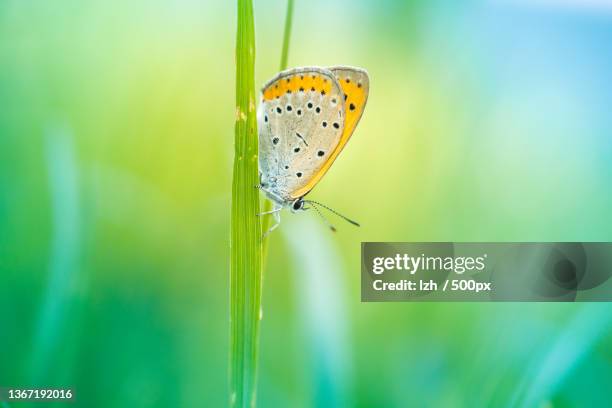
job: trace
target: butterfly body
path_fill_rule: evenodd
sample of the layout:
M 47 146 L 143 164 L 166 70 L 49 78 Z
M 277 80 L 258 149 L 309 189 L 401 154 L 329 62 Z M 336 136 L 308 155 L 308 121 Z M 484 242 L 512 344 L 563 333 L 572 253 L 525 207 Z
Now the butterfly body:
M 260 187 L 275 204 L 274 214 L 278 215 L 280 209 L 288 207 L 293 211 L 305 209 L 303 197 L 311 191 L 328 169 L 346 144 L 359 120 L 366 104 L 369 88 L 369 79 L 366 70 L 349 67 L 334 67 L 328 68 L 306 67 L 283 71 L 265 84 L 262 90 L 261 101 L 258 111 Z

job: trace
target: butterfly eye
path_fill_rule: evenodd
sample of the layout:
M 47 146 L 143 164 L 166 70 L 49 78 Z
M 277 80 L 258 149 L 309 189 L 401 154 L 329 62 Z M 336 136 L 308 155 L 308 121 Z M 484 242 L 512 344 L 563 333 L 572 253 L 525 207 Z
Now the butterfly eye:
M 293 205 L 293 209 L 296 210 L 300 210 L 303 206 L 304 202 L 300 200 L 296 200 Z

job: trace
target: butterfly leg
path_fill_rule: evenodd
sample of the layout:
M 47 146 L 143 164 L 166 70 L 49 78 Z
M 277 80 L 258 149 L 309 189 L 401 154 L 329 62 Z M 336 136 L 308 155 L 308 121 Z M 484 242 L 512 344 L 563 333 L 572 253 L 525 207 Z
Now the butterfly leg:
M 264 187 L 264 183 L 262 181 L 262 175 L 260 172 L 259 177 L 260 182 L 253 187 L 260 190 Z
M 278 207 L 270 211 L 262 212 L 257 214 L 257 216 L 261 216 L 265 215 L 278 213 L 278 212 L 282 210 L 282 207 Z
M 282 210 L 282 207 L 278 207 L 273 210 L 268 212 L 266 212 L 273 215 L 275 222 L 269 230 L 263 234 L 262 239 L 266 238 L 269 234 L 279 226 L 281 220 L 280 219 L 280 210 Z

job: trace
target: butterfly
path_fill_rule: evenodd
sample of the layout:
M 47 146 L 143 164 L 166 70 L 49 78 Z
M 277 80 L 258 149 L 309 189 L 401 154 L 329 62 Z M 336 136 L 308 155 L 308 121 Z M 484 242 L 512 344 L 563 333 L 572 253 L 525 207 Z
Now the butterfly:
M 363 113 L 369 94 L 369 75 L 364 69 L 344 66 L 328 67 L 303 67 L 282 71 L 264 85 L 257 114 L 259 133 L 259 156 L 260 188 L 274 204 L 274 209 L 259 215 L 273 214 L 276 222 L 266 234 L 280 225 L 280 211 L 284 208 L 290 208 L 292 212 L 314 208 L 331 229 L 336 230 L 325 218 L 317 207 L 321 206 L 357 226 L 358 224 L 321 203 L 304 199 L 327 172 L 352 135 Z

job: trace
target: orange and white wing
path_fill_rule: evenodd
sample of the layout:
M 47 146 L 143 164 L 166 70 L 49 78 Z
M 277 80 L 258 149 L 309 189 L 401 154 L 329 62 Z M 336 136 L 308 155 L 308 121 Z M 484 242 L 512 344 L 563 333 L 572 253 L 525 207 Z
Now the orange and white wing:
M 281 72 L 264 86 L 258 114 L 259 138 L 259 164 L 262 188 L 272 199 L 281 204 L 288 204 L 301 195 L 299 191 L 309 191 L 314 186 L 313 179 L 329 161 L 330 155 L 335 152 L 342 138 L 345 127 L 345 105 L 343 99 L 343 91 L 333 73 L 327 69 L 315 67 L 305 67 Z
M 340 139 L 330 155 L 326 159 L 322 166 L 310 178 L 307 183 L 296 189 L 290 193 L 292 198 L 298 198 L 303 196 L 309 192 L 316 185 L 331 166 L 351 137 L 363 114 L 368 97 L 369 91 L 369 78 L 368 73 L 364 69 L 342 66 L 328 68 L 333 74 L 341 88 L 343 93 L 342 97 L 344 106 L 344 127 Z

